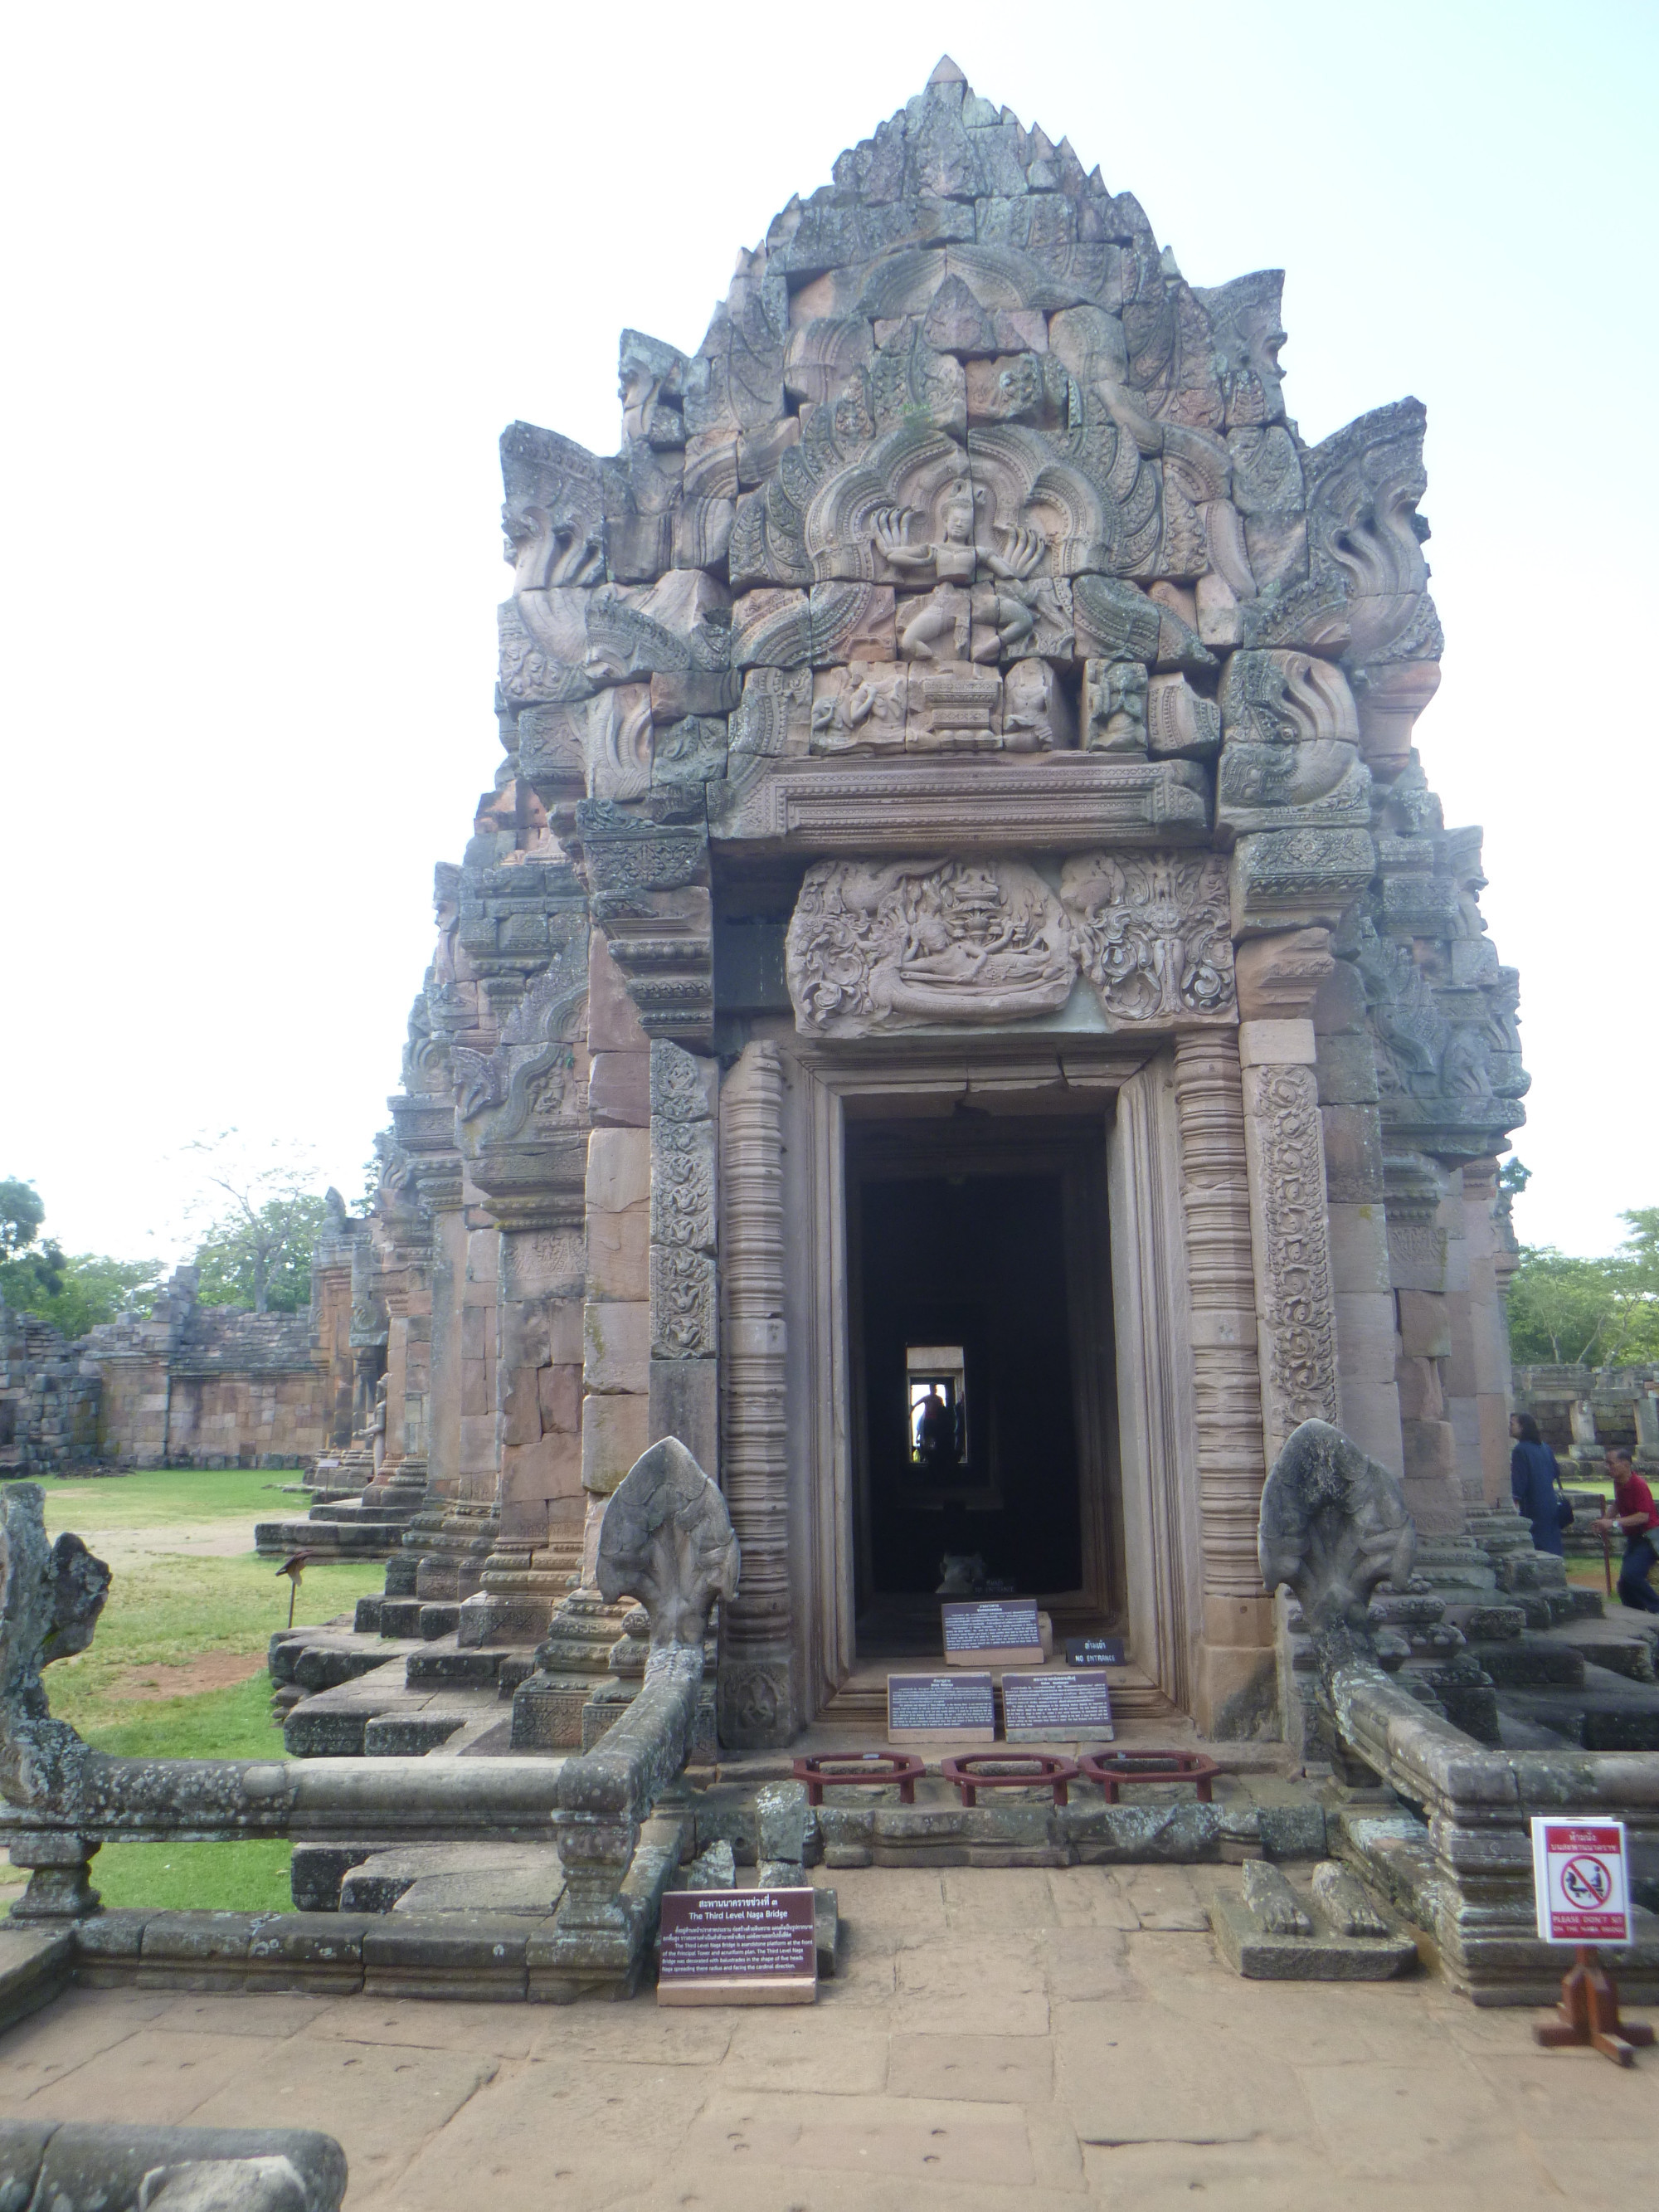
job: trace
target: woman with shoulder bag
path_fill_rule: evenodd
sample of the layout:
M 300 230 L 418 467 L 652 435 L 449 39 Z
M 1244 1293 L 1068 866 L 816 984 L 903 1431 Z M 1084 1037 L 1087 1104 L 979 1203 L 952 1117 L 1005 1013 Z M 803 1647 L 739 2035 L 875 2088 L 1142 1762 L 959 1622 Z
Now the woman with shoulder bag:
M 1563 1530 L 1572 1523 L 1573 1511 L 1562 1490 L 1560 1472 L 1552 1449 L 1542 1438 L 1534 1416 L 1520 1413 L 1510 1416 L 1510 1433 L 1516 1440 L 1510 1462 L 1512 1495 L 1518 1510 L 1529 1522 L 1535 1550 L 1561 1555 L 1564 1552 Z

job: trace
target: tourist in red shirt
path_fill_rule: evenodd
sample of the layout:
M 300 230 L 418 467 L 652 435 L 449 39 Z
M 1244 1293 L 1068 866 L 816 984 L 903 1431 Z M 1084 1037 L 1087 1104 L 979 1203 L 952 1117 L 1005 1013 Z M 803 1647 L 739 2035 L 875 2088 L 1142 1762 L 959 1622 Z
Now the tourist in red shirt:
M 1659 1559 L 1655 1531 L 1659 1529 L 1659 1516 L 1650 1486 L 1634 1470 L 1630 1454 L 1620 1447 L 1609 1447 L 1604 1459 L 1614 1486 L 1613 1514 L 1600 1518 L 1593 1524 L 1597 1533 L 1625 1533 L 1627 1546 L 1620 1573 L 1619 1595 L 1623 1606 L 1631 1608 L 1659 1613 L 1659 1597 L 1647 1579 Z

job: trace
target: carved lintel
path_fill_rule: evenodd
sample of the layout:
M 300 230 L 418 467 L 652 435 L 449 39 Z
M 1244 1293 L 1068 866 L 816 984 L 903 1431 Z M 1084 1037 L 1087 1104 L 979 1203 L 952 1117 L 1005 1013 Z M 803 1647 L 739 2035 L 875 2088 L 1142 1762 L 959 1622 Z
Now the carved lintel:
M 1233 950 L 1229 932 L 1226 862 L 1217 857 L 1170 854 L 1115 855 L 1102 852 L 1067 860 L 1061 875 L 1061 899 L 1075 924 L 1078 959 L 1097 991 L 1109 1028 L 1162 1022 L 1171 1025 L 1234 1021 Z
M 933 859 L 890 864 L 822 861 L 809 871 L 789 927 L 786 975 L 802 1034 L 860 1036 L 953 1022 L 1013 1022 L 1063 1007 L 1077 975 L 1072 927 L 1057 898 L 1033 869 L 1017 860 Z

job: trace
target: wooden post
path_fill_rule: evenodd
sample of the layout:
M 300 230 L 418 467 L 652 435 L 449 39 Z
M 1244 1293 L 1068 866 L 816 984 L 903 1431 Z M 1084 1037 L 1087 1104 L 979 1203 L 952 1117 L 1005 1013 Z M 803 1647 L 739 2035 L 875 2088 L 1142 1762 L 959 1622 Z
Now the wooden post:
M 1564 1975 L 1558 2021 L 1534 2024 L 1534 2039 L 1544 2047 L 1590 2045 L 1621 2067 L 1632 2064 L 1634 2048 L 1652 2045 L 1656 2032 L 1650 2025 L 1622 2022 L 1616 1983 L 1611 1972 L 1602 1966 L 1595 1946 L 1576 1946 L 1574 1966 Z

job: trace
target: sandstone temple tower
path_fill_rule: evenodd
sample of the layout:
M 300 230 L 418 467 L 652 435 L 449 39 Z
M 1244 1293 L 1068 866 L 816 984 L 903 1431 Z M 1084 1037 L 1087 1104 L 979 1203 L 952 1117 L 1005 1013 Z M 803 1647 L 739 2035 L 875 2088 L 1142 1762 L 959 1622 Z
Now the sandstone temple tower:
M 1516 972 L 1500 965 L 1480 913 L 1480 832 L 1447 829 L 1412 743 L 1442 652 L 1421 544 L 1423 406 L 1407 398 L 1309 447 L 1284 409 L 1278 272 L 1190 286 L 1132 198 L 970 88 L 953 64 L 770 224 L 694 351 L 623 333 L 621 451 L 607 459 L 521 422 L 501 439 L 512 591 L 501 609 L 501 769 L 459 865 L 437 871 L 438 948 L 415 1007 L 373 1217 L 343 1227 L 359 1431 L 385 1382 L 375 1498 L 416 1506 L 388 1589 L 471 1601 L 461 1642 L 541 1644 L 544 1678 L 592 1686 L 619 1630 L 590 1582 L 603 1501 L 650 1441 L 678 1434 L 723 1487 L 742 1549 L 742 1585 L 720 1621 L 719 1726 L 732 1746 L 781 1744 L 908 1634 L 953 1555 L 1043 1601 L 1061 1624 L 1121 1632 L 1152 1699 L 1222 1736 L 1275 1729 L 1275 1618 L 1255 1560 L 1264 1470 L 1297 1422 L 1323 1416 L 1398 1473 L 1425 1535 L 1506 1492 L 1508 1372 L 1495 1158 L 1522 1118 Z

